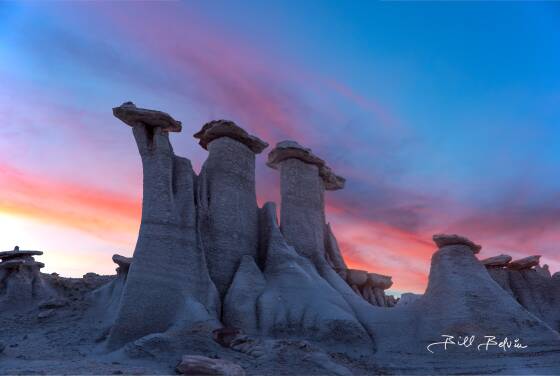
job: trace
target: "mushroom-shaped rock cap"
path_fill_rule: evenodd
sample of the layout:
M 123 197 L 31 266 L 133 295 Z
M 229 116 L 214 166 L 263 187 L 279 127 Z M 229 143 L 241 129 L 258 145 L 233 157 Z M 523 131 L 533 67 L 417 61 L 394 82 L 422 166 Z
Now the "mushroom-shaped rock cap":
M 305 148 L 295 141 L 287 140 L 279 142 L 273 150 L 269 153 L 268 157 L 267 166 L 277 170 L 279 164 L 283 161 L 291 158 L 295 158 L 307 163 L 316 165 L 319 169 L 319 174 L 322 178 L 324 182 L 326 190 L 338 190 L 344 188 L 345 182 L 344 178 L 335 174 L 330 167 L 328 167 L 325 161 L 314 154 L 309 148 Z
M 251 135 L 232 121 L 226 120 L 216 120 L 204 124 L 201 130 L 192 136 L 199 139 L 199 144 L 206 150 L 209 143 L 214 140 L 221 137 L 228 137 L 238 141 L 244 144 L 252 151 L 257 154 L 262 152 L 269 144 L 255 136 Z
M 121 271 L 127 272 L 131 264 L 132 264 L 133 258 L 126 257 L 118 254 L 114 254 L 112 257 L 113 262 L 117 264 Z
M 389 288 L 391 287 L 393 283 L 392 281 L 392 277 L 375 273 L 368 273 L 368 283 L 373 287 L 375 287 L 380 288 L 384 290 Z
M 488 267 L 495 267 L 506 266 L 511 260 L 511 256 L 509 255 L 502 255 L 504 254 L 496 256 L 485 258 L 484 260 L 480 260 L 481 264 Z
M 4 268 L 9 269 L 16 268 L 20 266 L 33 267 L 42 268 L 45 266 L 43 263 L 35 261 L 32 259 L 11 259 L 0 263 L 0 269 Z
M 496 256 L 487 258 L 480 261 L 482 264 L 488 267 L 502 267 L 507 265 L 512 259 L 512 257 L 508 255 L 503 254 Z
M 13 251 L 8 251 L 0 252 L 0 259 L 5 259 L 20 258 L 33 256 L 38 255 L 42 255 L 43 253 L 42 251 L 28 250 L 11 250 Z
M 469 246 L 472 250 L 474 254 L 479 253 L 482 247 L 480 245 L 476 244 L 466 237 L 455 234 L 433 234 L 433 240 L 438 247 L 440 248 L 451 245 L 464 245 Z
M 163 131 L 172 132 L 180 132 L 182 128 L 181 122 L 176 120 L 166 113 L 161 111 L 139 108 L 132 102 L 124 102 L 121 106 L 113 108 L 113 115 L 131 127 L 141 124 L 153 128 L 160 127 Z
M 368 278 L 368 274 L 367 271 L 354 269 L 348 269 L 347 272 L 347 281 L 350 285 L 354 285 L 359 286 L 363 285 L 367 282 Z
M 528 269 L 533 267 L 539 265 L 540 260 L 541 256 L 539 255 L 534 255 L 532 256 L 531 256 L 520 259 L 513 261 L 508 264 L 508 268 L 516 270 Z

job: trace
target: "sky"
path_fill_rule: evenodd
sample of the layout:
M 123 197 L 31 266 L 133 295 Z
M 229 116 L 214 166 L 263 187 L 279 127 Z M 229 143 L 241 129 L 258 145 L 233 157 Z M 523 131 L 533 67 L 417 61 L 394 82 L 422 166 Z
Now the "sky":
M 23 249 L 43 249 L 44 271 L 79 277 L 87 272 L 114 273 L 111 254 L 132 255 L 141 216 L 142 170 L 130 128 L 113 117 L 110 109 L 132 99 L 139 107 L 164 110 L 183 123 L 183 133 L 170 135 L 176 154 L 191 159 L 197 173 L 208 154 L 191 137 L 207 120 L 228 118 L 271 144 L 293 138 L 325 159 L 347 182 L 345 190 L 326 193 L 327 215 L 349 266 L 393 276 L 393 292 L 424 292 L 434 247 L 431 235 L 442 232 L 463 234 L 483 246 L 480 258 L 506 253 L 516 258 L 539 254 L 553 272 L 560 270 L 560 173 L 560 2 L 351 2 L 314 0 L 271 2 L 251 1 L 173 2 L 0 2 L 0 248 L 7 251 L 17 244 Z M 268 149 L 257 157 L 257 202 L 279 201 L 279 174 L 264 166 Z

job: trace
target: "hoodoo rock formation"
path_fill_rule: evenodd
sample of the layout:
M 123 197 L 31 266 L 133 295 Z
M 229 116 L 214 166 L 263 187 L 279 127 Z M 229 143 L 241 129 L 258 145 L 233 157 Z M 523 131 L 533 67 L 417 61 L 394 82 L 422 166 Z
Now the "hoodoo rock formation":
M 497 285 L 474 255 L 474 250 L 481 250 L 479 246 L 466 238 L 453 235 L 437 235 L 433 238 L 439 248 L 432 257 L 428 286 L 425 293 L 410 303 L 382 313 L 374 321 L 378 349 L 382 350 L 387 359 L 397 361 L 407 355 L 416 369 L 411 369 L 404 365 L 400 373 L 428 373 L 429 367 L 447 370 L 443 373 L 488 373 L 490 369 L 510 374 L 514 370 L 523 374 L 531 373 L 531 358 L 546 354 L 551 354 L 540 360 L 542 366 L 552 367 L 546 373 L 557 372 L 560 335 L 520 305 Z M 507 337 L 512 343 L 517 338 L 523 342 L 523 348 L 508 347 L 506 352 L 497 346 L 483 346 L 489 335 L 499 341 Z M 445 349 L 435 343 L 444 341 L 448 335 L 455 344 L 474 335 L 474 348 L 472 352 L 461 346 L 448 345 Z M 432 356 L 427 359 L 419 352 L 420 348 L 429 349 Z M 403 340 L 414 332 L 414 340 Z M 419 369 L 428 365 L 424 362 L 430 363 L 425 370 Z
M 560 374 L 560 274 L 539 265 L 540 255 L 514 261 L 506 254 L 478 261 L 481 246 L 461 235 L 436 234 L 433 238 L 437 248 L 432 257 L 427 289 L 424 294 L 404 294 L 401 301 L 385 292 L 393 285 L 392 277 L 348 266 L 325 214 L 325 192 L 343 189 L 346 180 L 335 174 L 325 161 L 294 141 L 280 141 L 268 155 L 267 165 L 280 173 L 280 214 L 273 202 L 257 205 L 255 182 L 256 157 L 269 145 L 230 120 L 209 121 L 194 136 L 209 155 L 197 175 L 188 159 L 174 154 L 168 133 L 181 133 L 182 123 L 166 113 L 136 107 L 131 101 L 113 109 L 113 115 L 131 127 L 143 165 L 142 217 L 133 258 L 115 254 L 116 276 L 102 276 L 90 273 L 81 278 L 67 278 L 39 272 L 43 265 L 32 258 L 42 252 L 14 250 L 0 253 L 0 374 L 47 373 L 153 374 L 201 372 L 232 375 L 275 374 L 345 375 L 356 374 Z M 498 342 L 481 349 L 490 336 Z M 443 346 L 446 336 L 453 342 Z
M 256 258 L 258 246 L 258 210 L 255 187 L 255 154 L 261 152 L 269 145 L 256 137 L 249 134 L 234 123 L 229 121 L 220 120 L 207 123 L 194 137 L 200 139 L 200 145 L 209 151 L 208 157 L 198 178 L 198 199 L 197 203 L 200 233 L 208 264 L 209 273 L 221 296 L 225 295 L 235 272 L 243 256 L 247 255 Z
M 116 320 L 109 337 L 108 346 L 113 349 L 152 333 L 164 332 L 176 322 L 180 315 L 193 315 L 188 318 L 194 322 L 217 320 L 219 301 L 216 290 L 208 274 L 205 256 L 198 234 L 195 194 L 195 174 L 188 159 L 176 156 L 169 141 L 169 131 L 180 132 L 180 127 L 169 127 L 178 122 L 165 113 L 137 108 L 128 102 L 112 110 L 115 116 L 133 127 L 133 133 L 142 161 L 144 187 L 141 224 L 132 264 L 128 273 Z
M 394 307 L 399 300 L 393 296 L 385 294 L 385 290 L 389 289 L 393 284 L 391 276 L 387 276 L 375 273 L 369 273 L 363 270 L 340 268 L 334 268 L 341 278 L 346 281 L 355 293 L 373 305 L 383 307 Z
M 552 277 L 548 269 L 548 265 L 539 266 L 540 256 L 536 255 L 527 257 L 513 261 L 511 257 L 507 255 L 501 255 L 487 259 L 481 261 L 486 267 L 489 274 L 496 282 L 501 287 L 516 300 L 516 301 L 530 312 L 541 319 L 556 331 L 560 331 L 560 281 Z M 500 258 L 503 262 L 497 262 Z M 492 263 L 487 260 L 494 260 Z
M 269 145 L 228 120 L 208 122 L 195 136 L 209 153 L 199 175 L 195 174 L 188 160 L 174 155 L 167 132 L 181 130 L 169 124 L 178 124 L 170 116 L 158 111 L 156 117 L 152 112 L 125 104 L 126 109 L 115 108 L 115 115 L 132 127 L 142 160 L 144 172 L 144 191 L 142 221 L 137 244 L 107 343 L 110 350 L 132 342 L 137 346 L 171 341 L 180 332 L 183 345 L 194 330 L 211 338 L 216 329 L 225 326 L 225 332 L 246 333 L 242 340 L 260 344 L 255 338 L 307 340 L 329 351 L 341 352 L 350 358 L 364 354 L 381 363 L 404 356 L 426 356 L 426 346 L 444 334 L 483 336 L 489 334 L 521 337 L 534 348 L 532 355 L 542 351 L 560 351 L 560 336 L 527 310 L 494 282 L 487 270 L 475 257 L 482 247 L 463 236 L 439 234 L 433 238 L 439 249 L 433 256 L 427 293 L 403 305 L 383 292 L 393 284 L 391 277 L 347 267 L 332 230 L 325 217 L 325 191 L 343 189 L 345 181 L 328 167 L 325 161 L 294 141 L 282 141 L 269 153 L 267 165 L 280 171 L 281 207 L 279 221 L 274 203 L 267 203 L 259 209 L 256 202 L 255 183 L 256 155 Z M 435 364 L 442 369 L 458 371 L 451 357 L 444 355 Z M 495 351 L 483 357 L 492 360 L 494 369 L 508 368 Z M 488 268 L 502 268 L 511 261 L 506 257 L 486 261 Z M 411 368 L 393 365 L 393 369 L 409 373 Z M 177 331 L 178 323 L 188 331 Z M 434 369 L 426 365 L 417 370 Z
M 279 169 L 280 173 L 281 207 L 280 226 L 282 233 L 289 245 L 293 246 L 297 252 L 314 262 L 328 258 L 325 249 L 326 228 L 324 194 L 324 190 L 338 190 L 344 187 L 345 179 L 334 174 L 324 161 L 312 153 L 310 149 L 303 147 L 294 141 L 282 141 L 269 153 L 267 164 L 270 168 Z M 333 246 L 331 252 L 337 250 Z
M 34 256 L 42 255 L 43 251 L 21 250 L 17 246 L 11 251 L 0 252 L 0 303 L 5 302 L 12 305 L 16 304 L 25 304 L 47 298 L 52 294 L 40 276 L 40 269 L 44 267 L 43 263 L 35 261 Z

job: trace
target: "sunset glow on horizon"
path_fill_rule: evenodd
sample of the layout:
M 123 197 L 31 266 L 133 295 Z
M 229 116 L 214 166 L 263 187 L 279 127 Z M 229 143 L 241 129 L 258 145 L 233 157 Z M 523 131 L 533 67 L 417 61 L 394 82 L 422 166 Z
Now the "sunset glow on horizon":
M 190 159 L 197 173 L 207 154 L 192 136 L 209 119 L 230 119 L 272 145 L 290 138 L 311 149 L 348 180 L 344 190 L 326 193 L 327 215 L 349 266 L 393 276 L 393 292 L 424 292 L 434 247 L 431 235 L 442 232 L 462 234 L 483 245 L 481 258 L 507 253 L 516 258 L 539 254 L 553 272 L 560 271 L 560 173 L 560 22 L 560 3 L 381 3 L 297 2 L 237 4 L 233 2 L 20 2 L 0 3 L 0 251 L 19 247 L 44 251 L 45 272 L 77 277 L 89 272 L 114 273 L 113 254 L 132 255 L 140 221 L 142 193 L 142 166 L 130 128 L 112 116 L 111 108 L 130 100 L 142 107 L 165 111 L 184 123 L 182 133 L 169 135 L 176 154 Z M 259 206 L 268 200 L 280 204 L 278 172 L 264 166 L 270 147 L 257 157 L 257 190 Z

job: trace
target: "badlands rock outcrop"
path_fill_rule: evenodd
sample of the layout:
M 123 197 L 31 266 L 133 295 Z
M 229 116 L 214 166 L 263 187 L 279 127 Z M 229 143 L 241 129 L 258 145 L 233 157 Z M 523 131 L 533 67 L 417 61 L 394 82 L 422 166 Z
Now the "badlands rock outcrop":
M 341 352 L 353 360 L 357 356 L 367 356 L 381 363 L 407 355 L 416 360 L 418 370 L 434 370 L 420 360 L 426 353 L 426 346 L 444 334 L 485 336 L 489 334 L 523 338 L 532 349 L 526 352 L 535 355 L 542 351 L 560 351 L 559 334 L 532 314 L 493 281 L 486 269 L 475 257 L 482 247 L 464 236 L 439 234 L 433 238 L 439 250 L 433 256 L 428 287 L 425 294 L 403 305 L 384 293 L 393 283 L 391 277 L 347 267 L 335 237 L 325 217 L 325 192 L 342 189 L 346 182 L 309 149 L 293 141 L 282 141 L 269 153 L 267 165 L 280 171 L 280 219 L 272 202 L 258 209 L 255 191 L 255 156 L 267 147 L 267 143 L 248 133 L 233 122 L 221 120 L 208 123 L 194 135 L 209 153 L 199 175 L 195 174 L 188 160 L 174 155 L 166 128 L 175 121 L 159 112 L 155 122 L 147 109 L 124 119 L 133 129 L 144 167 L 144 192 L 142 220 L 137 246 L 107 343 L 110 350 L 131 342 L 145 347 L 156 340 L 174 341 L 178 321 L 188 331 L 181 331 L 183 344 L 193 330 L 211 337 L 222 325 L 258 338 L 307 340 L 331 351 Z M 496 356 L 496 351 L 489 351 L 487 355 L 471 356 L 471 365 L 480 363 L 480 357 L 492 362 L 492 369 L 504 369 L 517 362 Z M 453 357 L 442 355 L 436 363 L 440 370 L 467 370 L 455 365 Z M 412 373 L 412 368 L 393 365 L 394 369 Z M 497 265 L 505 260 L 492 260 L 488 266 Z M 547 359 L 542 364 L 556 366 Z
M 491 369 L 501 372 L 531 373 L 531 358 L 546 354 L 552 355 L 541 360 L 543 365 L 547 364 L 555 370 L 557 366 L 556 356 L 560 342 L 560 335 L 528 311 L 494 282 L 484 267 L 474 256 L 473 243 L 464 237 L 460 242 L 447 241 L 458 237 L 438 235 L 433 237 L 439 247 L 432 257 L 428 286 L 425 293 L 410 303 L 383 312 L 371 321 L 376 330 L 377 348 L 389 359 L 398 360 L 407 355 L 417 369 L 411 369 L 403 365 L 402 373 L 426 373 L 428 369 L 420 370 L 425 366 L 446 369 L 445 373 L 487 373 Z M 513 342 L 517 338 L 523 342 L 524 348 L 508 347 L 509 356 L 496 345 L 485 347 L 486 336 L 491 336 L 499 341 L 506 337 Z M 463 346 L 449 345 L 444 349 L 442 345 L 432 344 L 445 341 L 447 335 L 456 344 L 474 335 L 475 340 L 472 352 Z M 427 348 L 437 354 L 426 359 L 418 350 Z
M 267 165 L 280 171 L 281 208 L 280 219 L 280 226 L 282 233 L 288 244 L 294 247 L 296 251 L 313 262 L 326 259 L 325 242 L 325 209 L 324 194 L 325 190 L 338 190 L 344 187 L 344 179 L 334 174 L 324 161 L 312 153 L 310 149 L 303 147 L 294 141 L 282 141 L 269 153 Z
M 44 373 L 155 374 L 181 373 L 350 375 L 355 374 L 461 374 L 560 374 L 560 278 L 533 257 L 515 261 L 505 254 L 478 262 L 476 255 L 482 247 L 464 236 L 439 234 L 433 236 L 437 248 L 432 257 L 427 289 L 424 294 L 404 294 L 401 301 L 386 292 L 393 286 L 393 277 L 348 266 L 324 211 L 328 193 L 344 188 L 345 181 L 321 158 L 295 141 L 282 141 L 268 154 L 267 165 L 280 171 L 280 214 L 272 201 L 258 207 L 255 188 L 256 157 L 269 145 L 230 120 L 209 121 L 194 136 L 209 154 L 198 175 L 187 158 L 175 155 L 168 135 L 181 133 L 182 123 L 165 112 L 139 108 L 129 101 L 112 110 L 116 117 L 132 128 L 144 171 L 141 225 L 132 258 L 113 254 L 117 275 L 105 276 L 89 273 L 82 278 L 67 278 L 39 272 L 43 265 L 33 259 L 37 252 L 15 251 L 0 253 L 0 349 L 0 374 Z M 478 347 L 490 337 L 524 346 L 496 346 Z M 465 347 L 465 338 L 471 338 L 476 343 Z M 447 335 L 454 343 L 441 345 Z
M 487 267 L 503 267 L 507 266 L 512 259 L 512 257 L 508 255 L 502 254 L 500 255 L 488 258 L 481 260 L 481 263 Z
M 152 333 L 163 332 L 170 328 L 181 315 L 192 315 L 188 319 L 194 323 L 217 320 L 219 312 L 219 299 L 214 283 L 210 279 L 199 233 L 196 206 L 196 177 L 189 160 L 175 155 L 169 140 L 169 131 L 178 132 L 177 121 L 167 114 L 138 108 L 128 102 L 112 110 L 115 116 L 133 127 L 133 133 L 142 160 L 143 172 L 143 187 L 142 218 L 133 262 L 130 268 L 114 325 L 109 336 L 108 347 L 113 349 Z
M 370 273 L 363 270 L 340 268 L 334 268 L 340 277 L 347 282 L 354 292 L 372 305 L 383 307 L 393 307 L 400 300 L 391 295 L 386 295 L 385 290 L 389 289 L 393 284 L 392 277 L 375 273 Z
M 560 284 L 559 280 L 552 277 L 547 264 L 541 267 L 539 264 L 541 256 L 537 255 L 527 257 L 513 261 L 511 257 L 506 255 L 501 255 L 490 259 L 502 258 L 504 262 L 500 263 L 496 262 L 488 264 L 487 259 L 481 261 L 487 268 L 488 273 L 496 282 L 501 287 L 509 294 L 520 304 L 533 314 L 541 319 L 556 331 L 560 331 Z
M 50 297 L 54 294 L 44 282 L 40 276 L 40 269 L 44 267 L 44 264 L 35 260 L 33 256 L 39 256 L 43 254 L 43 251 L 25 250 L 20 250 L 17 245 L 12 251 L 8 251 L 0 252 L 0 308 L 3 304 L 14 305 L 25 305 L 43 300 Z
M 255 154 L 260 152 L 269 145 L 256 137 L 249 134 L 234 123 L 229 121 L 220 120 L 207 123 L 194 137 L 200 139 L 200 145 L 209 152 L 197 181 L 197 204 L 200 234 L 206 257 L 209 273 L 221 296 L 225 295 L 242 257 L 246 255 L 256 258 L 258 246 L 258 211 L 255 187 Z

